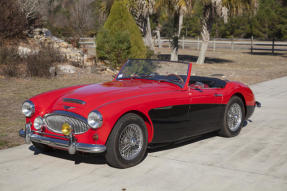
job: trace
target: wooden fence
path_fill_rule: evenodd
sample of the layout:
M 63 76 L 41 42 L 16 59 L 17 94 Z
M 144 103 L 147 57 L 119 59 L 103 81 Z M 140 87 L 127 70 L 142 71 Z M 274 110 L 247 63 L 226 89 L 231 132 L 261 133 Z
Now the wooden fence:
M 209 41 L 208 51 L 213 51 L 222 50 L 239 51 L 246 50 L 253 54 L 261 52 L 267 52 L 273 54 L 283 52 L 287 52 L 287 41 L 262 41 L 251 38 L 252 39 L 225 39 L 221 38 L 219 39 L 213 39 Z M 179 49 L 190 49 L 199 50 L 202 42 L 200 38 L 193 38 L 195 39 L 190 38 L 186 39 L 187 38 L 183 37 L 179 40 Z M 80 38 L 79 44 L 88 48 L 96 48 L 95 38 L 82 37 L 84 38 Z M 155 47 L 162 48 L 166 47 L 171 48 L 170 40 L 165 38 L 159 39 L 154 39 Z
M 287 42 L 285 41 L 263 41 L 252 39 L 254 38 L 248 39 L 225 39 L 222 38 L 218 39 L 213 39 L 209 41 L 208 48 L 209 51 L 213 51 L 220 50 L 224 49 L 233 51 L 244 50 L 250 51 L 251 55 L 257 52 L 266 52 L 266 51 L 270 53 L 275 54 L 279 52 L 287 52 Z M 198 38 L 194 39 L 185 39 L 183 36 L 179 41 L 179 48 L 182 49 L 191 49 L 200 50 L 201 45 L 202 41 Z M 158 39 L 155 40 L 155 46 L 160 48 L 165 47 L 171 48 L 171 44 L 169 39 L 161 38 L 160 40 Z
M 83 46 L 90 48 L 96 48 L 96 44 L 95 40 L 97 39 L 90 37 L 82 37 L 79 39 L 79 43 L 82 47 Z

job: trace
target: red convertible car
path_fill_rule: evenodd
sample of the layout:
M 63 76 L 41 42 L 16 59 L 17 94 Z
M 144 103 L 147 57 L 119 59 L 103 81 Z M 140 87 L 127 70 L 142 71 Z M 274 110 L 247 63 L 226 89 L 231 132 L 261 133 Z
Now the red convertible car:
M 32 142 L 35 147 L 41 151 L 47 151 L 53 148 L 67 150 L 71 155 L 77 152 L 98 153 L 105 153 L 106 161 L 112 166 L 119 168 L 125 168 L 133 166 L 141 162 L 145 155 L 148 145 L 173 142 L 210 132 L 217 131 L 221 136 L 232 137 L 239 134 L 244 123 L 253 113 L 256 106 L 260 106 L 260 102 L 256 102 L 253 94 L 249 87 L 241 83 L 207 77 L 191 76 L 192 63 L 134 59 L 127 61 L 113 81 L 99 84 L 82 85 L 64 88 L 40 94 L 24 102 L 21 110 L 26 117 L 25 129 L 19 131 L 20 136 L 24 137 L 27 143 Z

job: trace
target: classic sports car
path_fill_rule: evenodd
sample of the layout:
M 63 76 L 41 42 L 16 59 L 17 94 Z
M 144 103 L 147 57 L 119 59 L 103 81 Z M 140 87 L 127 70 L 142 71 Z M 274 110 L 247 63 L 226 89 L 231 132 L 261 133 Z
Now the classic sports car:
M 90 153 L 105 153 L 106 161 L 112 166 L 119 168 L 125 168 L 133 166 L 141 162 L 145 155 L 148 145 L 173 142 L 214 131 L 218 131 L 221 136 L 232 137 L 238 135 L 244 123 L 253 113 L 256 106 L 260 106 L 260 103 L 255 101 L 254 96 L 250 88 L 241 83 L 207 77 L 191 76 L 192 63 L 134 59 L 127 61 L 113 81 L 99 84 L 82 85 L 64 88 L 44 93 L 31 98 L 23 103 L 22 111 L 26 118 L 25 129 L 20 130 L 19 134 L 26 139 L 27 144 L 31 142 L 41 151 L 47 151 L 53 148 L 67 150 L 70 154 L 74 154 L 78 151 Z

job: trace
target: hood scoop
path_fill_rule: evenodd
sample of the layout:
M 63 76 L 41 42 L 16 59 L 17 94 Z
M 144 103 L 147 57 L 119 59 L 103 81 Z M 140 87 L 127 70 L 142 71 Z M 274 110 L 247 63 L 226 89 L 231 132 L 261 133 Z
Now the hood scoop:
M 82 105 L 86 104 L 86 102 L 82 100 L 71 98 L 63 98 L 63 102 L 74 103 L 78 104 L 82 104 Z

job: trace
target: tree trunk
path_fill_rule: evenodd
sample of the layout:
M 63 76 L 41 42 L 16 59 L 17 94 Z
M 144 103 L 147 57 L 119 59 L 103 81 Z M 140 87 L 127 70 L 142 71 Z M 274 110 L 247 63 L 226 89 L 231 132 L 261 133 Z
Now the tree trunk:
M 180 36 L 181 31 L 182 29 L 183 21 L 183 17 L 184 13 L 183 9 L 180 9 L 179 12 L 178 28 L 177 39 L 176 44 L 173 45 L 173 49 L 171 53 L 171 61 L 178 61 L 178 43 Z
M 211 11 L 211 7 L 206 7 L 204 11 L 204 18 L 202 20 L 202 30 L 201 34 L 202 38 L 202 42 L 200 51 L 199 56 L 197 62 L 197 64 L 204 64 L 205 60 L 206 50 L 207 52 L 208 46 L 208 45 L 210 38 L 211 25 L 210 16 L 212 9 Z
M 145 45 L 151 49 L 152 50 L 154 50 L 154 43 L 152 37 L 150 22 L 149 14 L 148 13 L 146 20 L 147 23 L 146 24 L 145 34 L 144 39 Z

